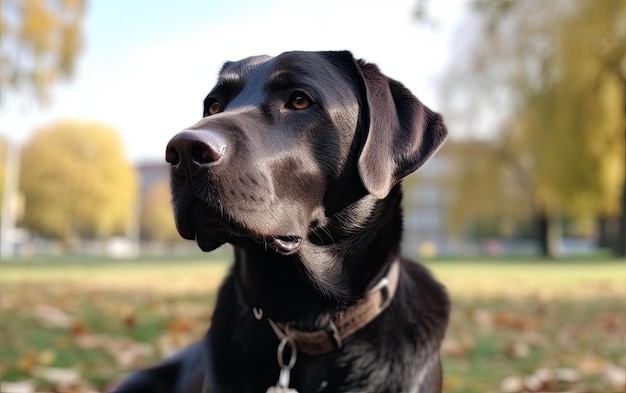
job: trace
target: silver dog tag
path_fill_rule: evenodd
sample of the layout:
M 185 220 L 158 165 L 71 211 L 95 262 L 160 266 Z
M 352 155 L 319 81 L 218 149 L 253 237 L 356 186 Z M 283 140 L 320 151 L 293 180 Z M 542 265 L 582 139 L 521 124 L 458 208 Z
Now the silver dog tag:
M 280 372 L 279 379 L 276 386 L 268 388 L 267 393 L 298 393 L 297 390 L 288 387 L 290 378 L 290 369 L 286 366 L 282 366 Z
M 287 387 L 273 386 L 275 387 L 271 387 L 265 392 L 268 393 L 299 393 L 294 389 L 292 389 Z

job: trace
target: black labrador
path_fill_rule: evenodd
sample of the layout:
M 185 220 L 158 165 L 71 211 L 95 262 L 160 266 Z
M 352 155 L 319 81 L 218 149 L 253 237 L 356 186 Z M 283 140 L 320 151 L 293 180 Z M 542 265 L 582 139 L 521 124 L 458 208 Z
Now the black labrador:
M 444 140 L 447 132 L 441 117 L 423 105 L 403 85 L 383 75 L 375 65 L 354 59 L 350 52 L 287 52 L 276 57 L 260 56 L 224 64 L 215 87 L 204 100 L 204 118 L 173 138 L 166 148 L 166 160 L 170 164 L 173 205 L 178 229 L 183 238 L 196 240 L 201 249 L 208 252 L 227 242 L 234 246 L 235 264 L 221 287 L 211 326 L 204 339 L 157 367 L 131 375 L 115 392 L 421 392 L 441 392 L 443 379 L 438 351 L 448 322 L 449 304 L 444 288 L 422 266 L 400 256 L 402 225 L 400 180 L 424 164 Z

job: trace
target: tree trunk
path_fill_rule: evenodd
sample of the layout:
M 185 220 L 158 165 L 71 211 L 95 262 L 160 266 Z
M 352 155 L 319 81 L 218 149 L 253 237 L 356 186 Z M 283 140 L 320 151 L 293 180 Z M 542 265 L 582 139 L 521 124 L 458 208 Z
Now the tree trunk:
M 616 240 L 614 244 L 614 250 L 617 257 L 622 258 L 626 258 L 626 175 L 624 181 L 622 185 L 622 197 L 621 206 L 622 210 Z M 622 73 L 622 79 L 624 91 L 624 113 L 626 119 L 626 79 Z M 626 149 L 626 126 L 624 129 L 624 143 Z
M 547 213 L 544 209 L 540 209 L 536 215 L 537 232 L 539 245 L 539 250 L 542 256 L 551 259 L 556 259 L 559 255 L 562 232 L 561 222 L 555 215 Z
M 615 246 L 618 227 L 618 218 L 613 216 L 602 216 L 597 219 L 597 247 L 601 249 L 613 250 Z
M 619 223 L 616 237 L 614 241 L 614 251 L 616 256 L 620 258 L 626 258 L 626 178 L 622 189 L 622 211 L 619 217 Z

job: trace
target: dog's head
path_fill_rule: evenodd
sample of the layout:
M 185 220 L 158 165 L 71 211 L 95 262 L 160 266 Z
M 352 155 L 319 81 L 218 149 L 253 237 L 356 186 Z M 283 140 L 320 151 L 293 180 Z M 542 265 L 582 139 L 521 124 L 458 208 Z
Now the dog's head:
M 228 241 L 236 245 L 259 242 L 281 254 L 297 254 L 337 214 L 356 201 L 367 196 L 375 200 L 383 200 L 400 180 L 423 164 L 436 150 L 447 135 L 441 117 L 424 106 L 401 84 L 384 76 L 375 65 L 355 60 L 349 52 L 288 52 L 275 57 L 259 56 L 225 64 L 214 87 L 204 101 L 204 117 L 198 123 L 175 136 L 166 147 L 166 159 L 171 166 L 173 203 L 178 231 L 184 238 L 195 239 L 203 250 L 209 251 Z

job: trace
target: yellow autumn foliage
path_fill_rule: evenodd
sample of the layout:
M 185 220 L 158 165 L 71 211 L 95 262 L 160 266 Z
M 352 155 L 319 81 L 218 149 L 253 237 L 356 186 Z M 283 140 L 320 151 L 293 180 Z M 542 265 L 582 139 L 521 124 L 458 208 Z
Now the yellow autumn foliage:
M 82 28 L 81 23 L 85 12 L 85 0 L 1 0 L 0 5 L 0 84 L 0 100 L 11 90 L 32 95 L 37 101 L 45 103 L 49 100 L 49 90 L 54 83 L 73 74 L 77 57 L 82 47 Z
M 485 138 L 481 152 L 470 152 L 459 165 L 453 209 L 462 218 L 501 215 L 516 216 L 501 207 L 519 207 L 519 197 L 526 199 L 526 212 L 541 212 L 555 218 L 590 219 L 597 217 L 616 216 L 622 207 L 620 200 L 624 185 L 625 149 L 624 135 L 625 125 L 626 42 L 624 35 L 626 4 L 623 0 L 553 0 L 520 0 L 515 2 L 473 1 L 475 13 L 464 40 L 459 43 L 460 61 L 453 63 L 443 89 L 447 95 L 449 120 L 454 133 L 455 123 L 479 135 L 490 133 L 490 138 Z M 503 198 L 503 203 L 497 203 L 493 198 Z
M 28 229 L 46 235 L 67 240 L 77 236 L 86 237 L 99 237 L 125 233 L 137 198 L 137 173 L 126 157 L 119 137 L 115 130 L 103 124 L 74 121 L 61 121 L 36 131 L 29 142 L 24 146 L 21 158 L 20 188 L 25 200 L 25 213 L 21 224 Z
M 166 179 L 155 184 L 148 189 L 142 208 L 141 223 L 141 231 L 144 236 L 151 240 L 164 241 L 179 241 L 181 238 L 176 229 L 171 202 L 171 197 L 169 181 L 170 180 Z

